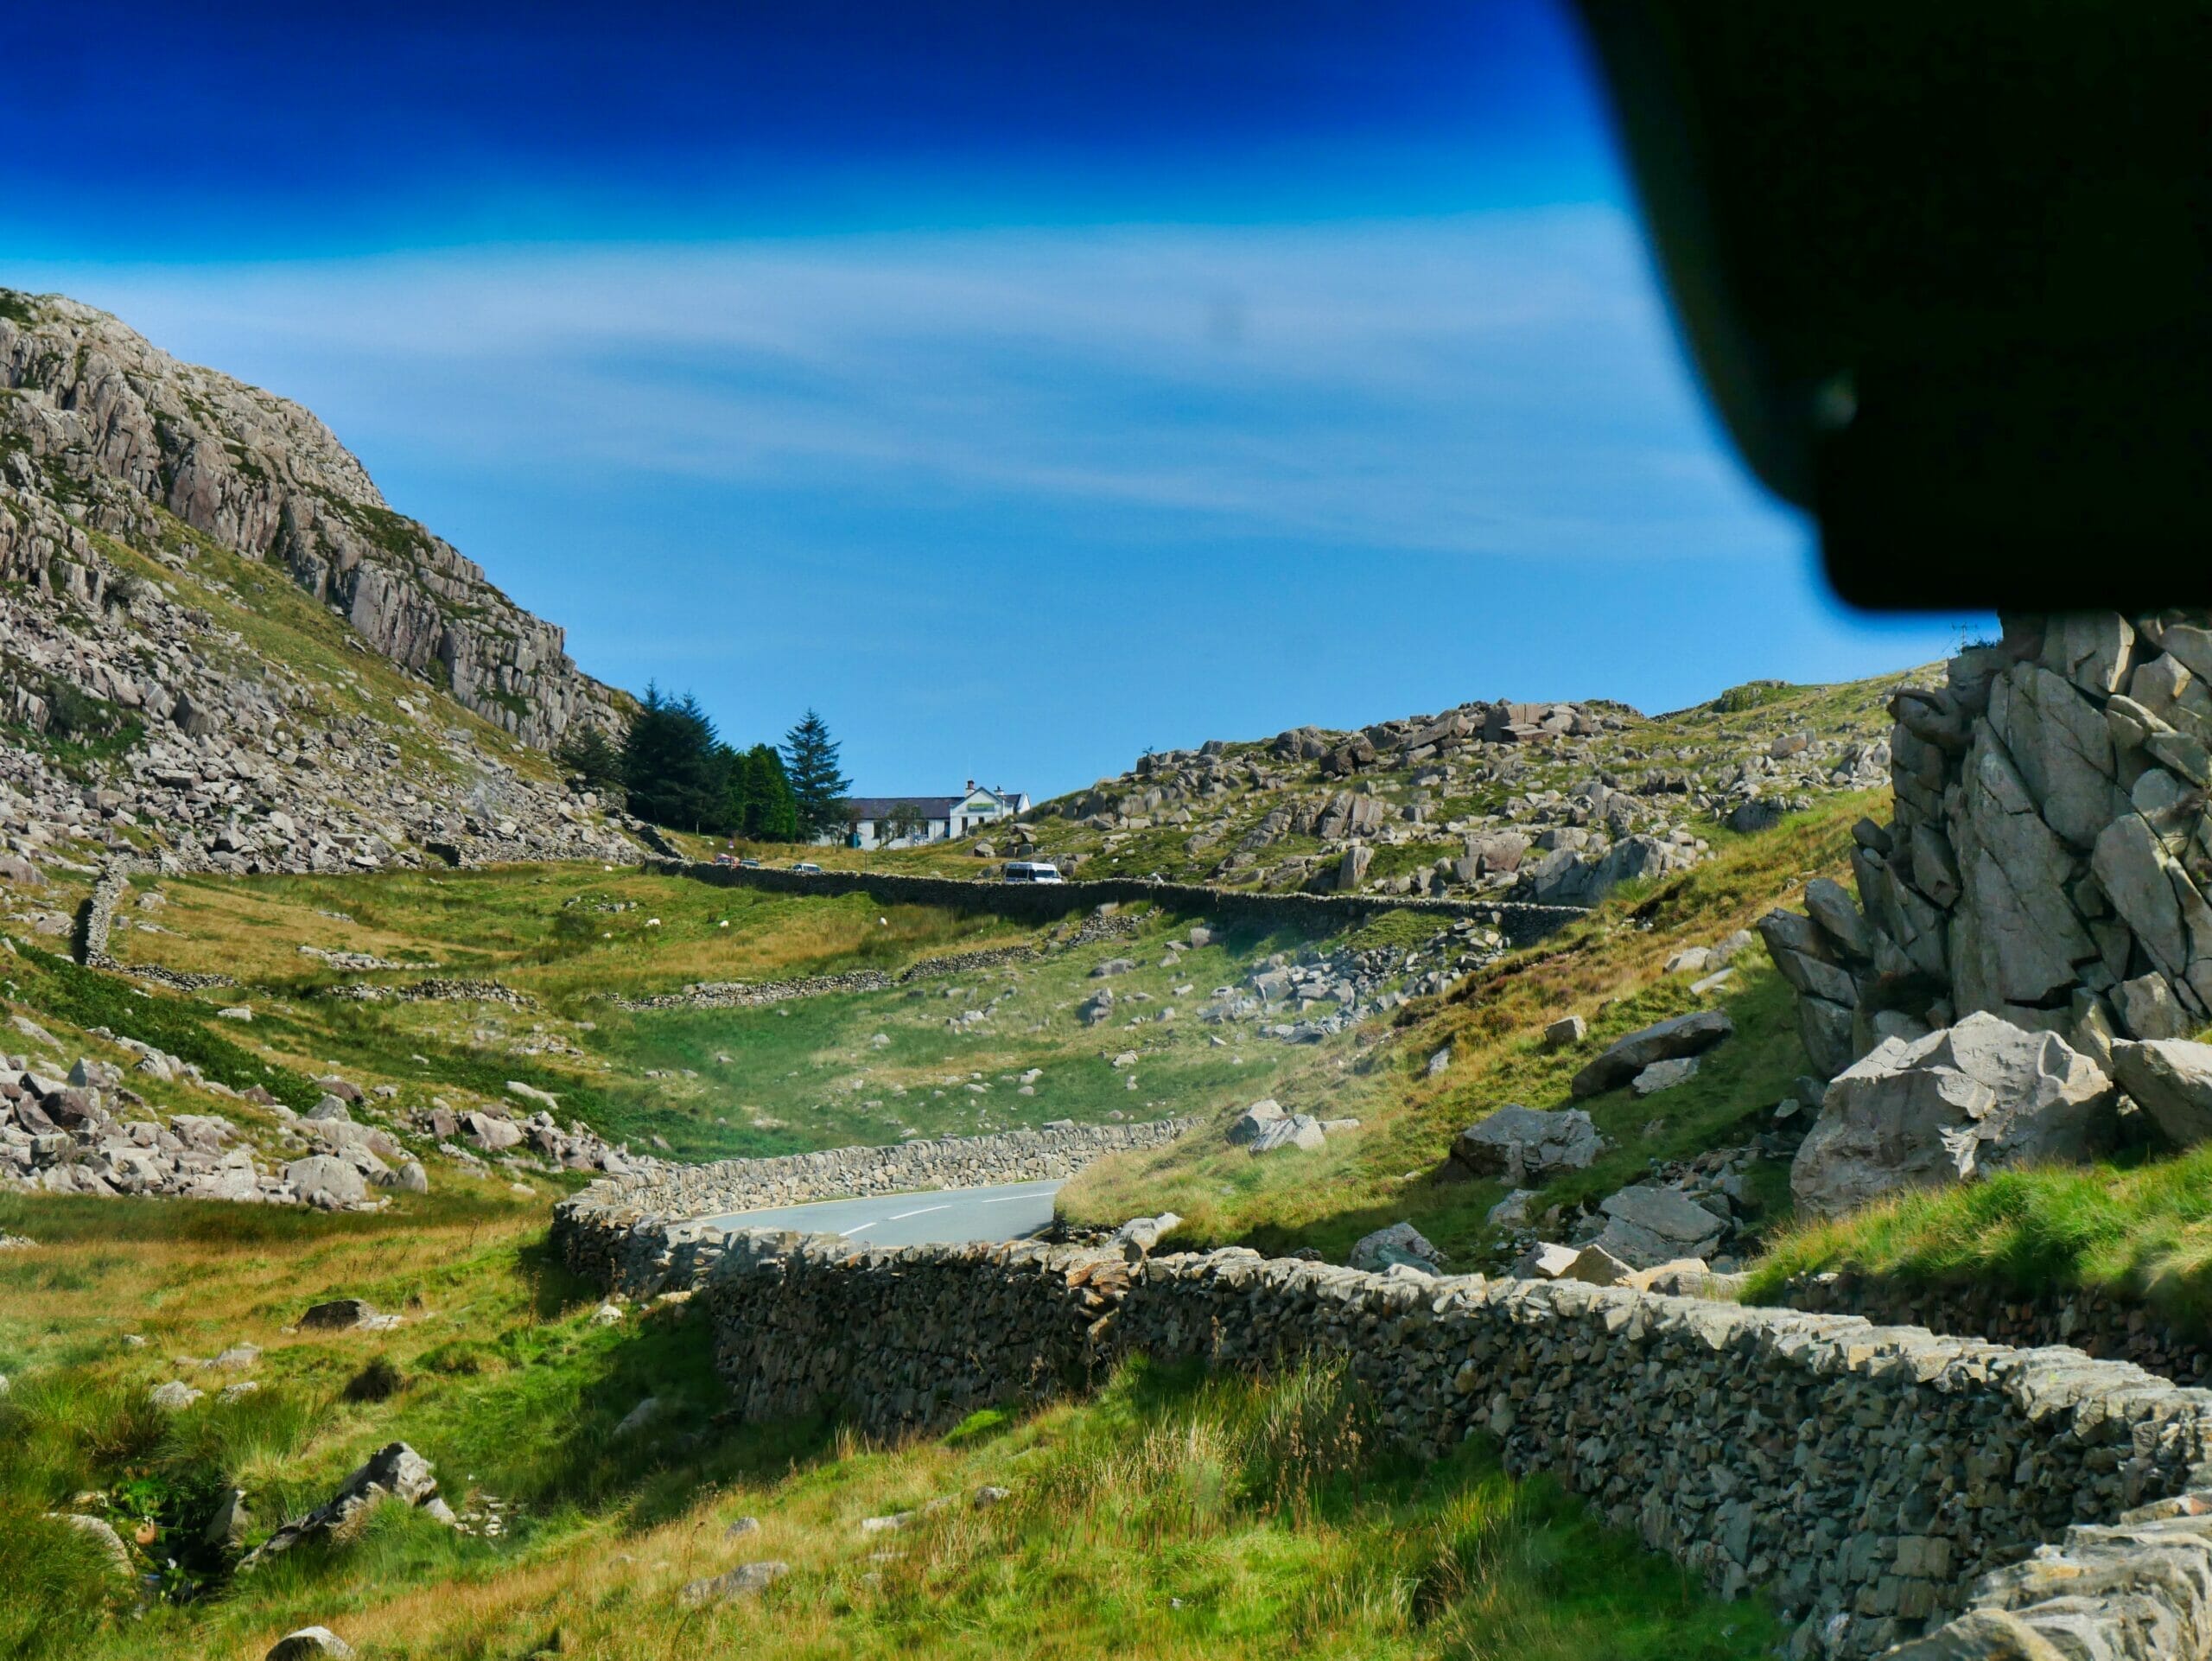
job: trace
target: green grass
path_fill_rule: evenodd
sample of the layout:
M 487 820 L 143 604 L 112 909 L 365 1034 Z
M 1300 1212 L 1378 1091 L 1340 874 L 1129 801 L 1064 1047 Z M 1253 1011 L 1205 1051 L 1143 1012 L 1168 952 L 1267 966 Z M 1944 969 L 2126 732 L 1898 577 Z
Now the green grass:
M 1281 1251 L 1308 1244 L 1336 1262 L 1363 1233 L 1409 1219 L 1459 1268 L 1491 1268 L 1500 1238 L 1484 1215 L 1506 1191 L 1499 1182 L 1459 1180 L 1445 1158 L 1455 1133 L 1503 1104 L 1587 1110 L 1612 1145 L 1592 1168 L 1547 1183 L 1534 1212 L 1598 1198 L 1639 1178 L 1650 1163 L 1745 1142 L 1807 1066 L 1789 993 L 1756 945 L 1736 958 L 1734 982 L 1703 1000 L 1689 990 L 1690 976 L 1662 976 L 1662 961 L 1679 946 L 1712 944 L 1785 900 L 1807 877 L 1844 869 L 1851 822 L 1874 803 L 1864 796 L 1840 796 L 1761 835 L 1721 839 L 1711 861 L 1658 885 L 1618 894 L 1589 919 L 1475 977 L 1449 1001 L 1425 1000 L 1406 1009 L 1389 1034 L 1368 1033 L 1365 1050 L 1302 1058 L 1277 1079 L 1273 1093 L 1287 1109 L 1363 1121 L 1318 1153 L 1254 1158 L 1221 1136 L 1229 1117 L 1165 1148 L 1114 1156 L 1088 1168 L 1063 1190 L 1059 1205 L 1076 1221 L 1100 1224 L 1172 1208 L 1187 1220 L 1178 1239 Z M 1570 1079 L 1607 1042 L 1638 1028 L 1702 1005 L 1727 1009 L 1738 1035 L 1708 1053 L 1693 1081 L 1647 1100 L 1621 1090 L 1581 1103 L 1571 1098 Z M 1583 1045 L 1554 1052 L 1541 1041 L 1545 1025 L 1567 1012 L 1584 1014 L 1591 1031 Z M 1786 1185 L 1768 1174 L 1753 1189 L 1774 1207 L 1754 1223 L 1770 1227 L 1786 1213 Z M 1427 1058 L 1448 1045 L 1455 1060 L 1438 1079 L 1426 1077 Z
M 2131 1167 L 2110 1164 L 2000 1172 L 1968 1186 L 1905 1193 L 1834 1221 L 1803 1223 L 1784 1232 L 1757 1265 L 1745 1299 L 1770 1301 L 1794 1276 L 1848 1269 L 1926 1285 L 1988 1282 L 2029 1295 L 2061 1286 L 2100 1289 L 2152 1305 L 2171 1322 L 2198 1334 L 2212 1333 L 2212 1148 L 2202 1147 Z
M 1509 1480 L 1481 1444 L 1427 1465 L 1384 1447 L 1370 1403 L 1325 1371 L 1252 1382 L 1133 1364 L 1092 1399 L 1026 1416 L 987 1412 L 942 1436 L 874 1446 L 823 1422 L 749 1428 L 723 1423 L 702 1323 L 677 1304 L 606 1327 L 588 1318 L 595 1299 L 546 1260 L 537 1219 L 514 1206 L 426 1202 L 408 1218 L 307 1216 L 240 1207 L 0 1198 L 0 1226 L 43 1244 L 0 1259 L 0 1365 L 16 1382 L 0 1403 L 0 1655 L 120 1658 L 258 1655 L 281 1631 L 315 1620 L 384 1658 L 741 1653 L 779 1656 L 1515 1657 L 1586 1661 L 1763 1655 L 1779 1632 L 1761 1607 L 1716 1603 L 1673 1565 L 1603 1530 L 1553 1485 Z M 420 1515 L 385 1511 L 351 1544 L 301 1549 L 246 1575 L 199 1538 L 216 1498 L 233 1482 L 246 1490 L 259 1533 L 321 1498 L 367 1450 L 397 1437 L 432 1458 L 450 1502 L 467 1512 L 497 1497 L 510 1524 L 497 1539 L 451 1534 Z M 162 1416 L 143 1402 L 149 1384 L 182 1373 L 167 1359 L 245 1339 L 264 1345 L 256 1395 Z M 62 1506 L 111 1520 L 159 1585 L 142 1615 L 79 1537 L 41 1520 Z M 674 1595 L 682 1584 L 759 1556 L 789 1562 L 792 1572 L 759 1601 L 695 1612 Z M 344 1291 L 407 1314 L 385 1334 L 286 1332 L 304 1303 Z M 988 1483 L 1013 1496 L 989 1511 L 957 1504 L 894 1536 L 861 1536 L 859 1519 L 967 1494 Z M 648 1429 L 618 1442 L 612 1426 L 647 1392 L 668 1405 Z M 400 1381 L 391 1393 L 355 1400 L 346 1384 L 379 1363 Z M 723 1532 L 741 1514 L 763 1525 L 742 1542 Z
M 1034 930 L 986 916 L 840 896 L 779 895 L 583 864 L 331 877 L 139 879 L 136 894 L 158 889 L 167 903 L 150 913 L 161 934 L 119 928 L 112 948 L 124 958 L 231 974 L 240 983 L 184 999 L 137 996 L 113 977 L 60 966 L 68 987 L 25 986 L 30 1005 L 79 1011 L 197 1059 L 230 1083 L 239 1059 L 276 1068 L 270 1088 L 293 1103 L 333 1067 L 360 1084 L 391 1083 L 403 1108 L 470 1095 L 503 1097 L 513 1079 L 558 1095 L 563 1113 L 633 1145 L 658 1135 L 683 1157 L 752 1155 L 1036 1125 L 1055 1119 L 1148 1118 L 1247 1100 L 1303 1058 L 1277 1041 L 1205 1026 L 1195 1017 L 1217 985 L 1240 983 L 1260 957 L 1306 945 L 1302 936 L 1239 926 L 1170 963 L 1166 941 L 1187 939 L 1188 919 L 1141 915 L 1137 935 L 1063 949 L 1052 942 L 1064 926 Z M 664 993 L 698 981 L 768 982 L 870 969 L 894 974 L 922 960 L 1008 945 L 1045 946 L 1034 958 L 879 990 L 745 1008 L 623 1009 L 609 996 Z M 537 1001 L 529 1009 L 461 1002 L 361 1002 L 322 996 L 341 980 L 410 981 L 438 973 L 495 980 Z M 423 964 L 362 977 L 335 972 L 301 945 Z M 1120 999 L 1113 1021 L 1086 1028 L 1074 1011 L 1103 984 Z M 213 1021 L 214 1009 L 240 1002 L 256 1012 L 251 1027 Z M 1105 982 L 1090 971 L 1122 956 L 1138 967 Z M 168 1038 L 110 1019 L 138 1009 Z M 970 1009 L 989 1010 L 980 1023 L 955 1023 Z

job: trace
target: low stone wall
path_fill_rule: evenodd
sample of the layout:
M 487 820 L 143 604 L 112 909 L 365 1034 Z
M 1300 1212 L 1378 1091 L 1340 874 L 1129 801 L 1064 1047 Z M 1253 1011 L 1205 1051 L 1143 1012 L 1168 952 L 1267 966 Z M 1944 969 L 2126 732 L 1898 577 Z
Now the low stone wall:
M 634 998 L 614 996 L 609 1000 L 626 1010 L 642 1011 L 677 1009 L 752 1007 L 824 995 L 884 990 L 919 980 L 976 971 L 1033 959 L 1040 955 L 1038 947 L 1015 945 L 919 960 L 893 977 L 885 971 L 867 970 L 765 983 L 706 983 L 684 988 L 680 992 Z
M 1990 1284 L 1917 1285 L 1880 1276 L 1843 1272 L 1807 1277 L 1788 1283 L 1778 1301 L 1802 1311 L 1857 1314 L 1881 1323 L 1919 1325 L 1941 1333 L 1975 1337 L 2018 1347 L 2069 1345 L 2096 1358 L 2128 1362 L 2176 1382 L 2195 1385 L 2212 1384 L 2212 1343 L 2176 1330 L 2145 1305 L 2104 1291 L 2062 1287 L 2046 1288 L 2031 1295 Z
M 1499 930 L 1515 947 L 1531 944 L 1587 913 L 1581 907 L 1483 901 L 1455 901 L 1382 895 L 1255 892 L 1122 878 L 1094 879 L 1039 885 L 893 874 L 826 871 L 817 874 L 671 860 L 648 861 L 646 869 L 727 887 L 747 887 L 774 893 L 839 895 L 861 892 L 880 904 L 912 904 L 991 913 L 1036 925 L 1103 904 L 1152 902 L 1169 910 L 1224 920 L 1249 919 L 1328 933 L 1383 912 L 1406 910 L 1435 916 L 1440 926 L 1470 917 Z
M 1368 1389 L 1394 1436 L 1433 1458 L 1478 1430 L 1494 1437 L 1512 1472 L 1553 1473 L 1617 1527 L 1632 1530 L 1730 1594 L 1762 1588 L 1796 1624 L 1791 1655 L 1863 1658 L 1895 1645 L 1915 1661 L 2206 1661 L 2212 1646 L 2212 1396 L 2064 1348 L 2020 1350 L 1841 1316 L 1752 1308 L 1577 1284 L 1376 1275 L 1230 1251 L 1128 1263 L 1108 1252 L 1028 1244 L 880 1250 L 789 1232 L 724 1235 L 639 1214 L 635 1190 L 614 1181 L 564 1204 L 563 1244 L 575 1265 L 616 1277 L 652 1242 L 652 1286 L 694 1289 L 713 1331 L 716 1362 L 745 1416 L 769 1420 L 834 1406 L 880 1433 L 942 1425 L 978 1408 L 1077 1391 L 1129 1354 L 1203 1357 L 1211 1365 L 1269 1370 L 1312 1358 L 1343 1365 Z
M 556 1206 L 553 1229 L 555 1245 L 571 1269 L 613 1288 L 639 1294 L 692 1283 L 720 1256 L 725 1235 L 694 1219 L 817 1200 L 1066 1178 L 1107 1154 L 1165 1144 L 1194 1123 L 1186 1118 L 1137 1123 L 1077 1125 L 692 1165 L 656 1162 L 650 1169 L 597 1182 Z

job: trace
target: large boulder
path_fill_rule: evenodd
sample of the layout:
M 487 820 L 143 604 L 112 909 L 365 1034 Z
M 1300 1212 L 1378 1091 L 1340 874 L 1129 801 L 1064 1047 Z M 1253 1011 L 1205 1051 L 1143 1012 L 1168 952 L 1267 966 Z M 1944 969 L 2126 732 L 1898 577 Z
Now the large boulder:
M 1591 1117 L 1581 1110 L 1541 1111 L 1510 1103 L 1461 1132 L 1452 1145 L 1451 1160 L 1478 1176 L 1500 1176 L 1516 1188 L 1561 1170 L 1586 1168 L 1597 1157 L 1603 1142 Z
M 1318 1119 L 1305 1114 L 1296 1114 L 1267 1123 L 1250 1142 L 1249 1150 L 1255 1156 L 1293 1148 L 1306 1151 L 1317 1151 L 1325 1145 L 1325 1135 Z
M 1245 1110 L 1231 1124 L 1227 1132 L 1227 1140 L 1235 1144 L 1248 1144 L 1257 1140 L 1264 1131 L 1288 1117 L 1278 1103 L 1270 1098 L 1255 1102 Z
M 2212 1045 L 2171 1039 L 2114 1043 L 2113 1064 L 2117 1082 L 2171 1141 L 2186 1147 L 2212 1136 Z
M 1705 1258 L 1716 1249 L 1729 1226 L 1728 1221 L 1706 1210 L 1677 1189 L 1638 1184 L 1608 1197 L 1600 1207 L 1608 1220 L 1593 1244 L 1635 1270 L 1649 1269 L 1682 1258 Z
M 1792 1167 L 1792 1189 L 1798 1208 L 1814 1215 L 1836 1215 L 1899 1187 L 1965 1182 L 1986 1171 L 2032 1163 L 2085 1161 L 2109 1144 L 2115 1129 L 2117 1098 L 2112 1082 L 2098 1066 L 2054 1034 L 2028 1032 L 1984 1012 L 1914 1041 L 1889 1038 L 1835 1079 Z
M 1346 1260 L 1350 1268 L 1379 1273 L 1395 1266 L 1408 1267 L 1424 1274 L 1434 1275 L 1440 1271 L 1442 1253 L 1408 1221 L 1402 1221 L 1364 1236 L 1352 1246 Z
M 1656 1023 L 1618 1041 L 1575 1075 L 1570 1093 L 1579 1100 L 1623 1086 L 1655 1062 L 1700 1053 L 1733 1034 L 1733 1023 L 1724 1012 L 1698 1011 Z
M 302 1200 L 335 1206 L 355 1203 L 365 1198 L 366 1187 L 362 1173 L 350 1161 L 328 1155 L 315 1155 L 289 1161 L 284 1168 L 284 1175 Z

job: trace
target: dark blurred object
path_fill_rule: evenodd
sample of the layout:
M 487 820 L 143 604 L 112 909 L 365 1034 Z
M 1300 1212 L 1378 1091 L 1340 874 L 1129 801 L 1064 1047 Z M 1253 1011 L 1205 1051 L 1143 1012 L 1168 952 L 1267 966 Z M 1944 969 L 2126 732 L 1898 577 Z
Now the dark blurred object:
M 2212 588 L 2212 4 L 2148 0 L 1578 0 L 1604 65 L 1667 283 L 1703 379 L 1745 457 L 1768 487 L 1818 515 L 1827 573 L 1840 595 L 1860 605 L 1902 608 L 2135 607 L 2205 600 Z

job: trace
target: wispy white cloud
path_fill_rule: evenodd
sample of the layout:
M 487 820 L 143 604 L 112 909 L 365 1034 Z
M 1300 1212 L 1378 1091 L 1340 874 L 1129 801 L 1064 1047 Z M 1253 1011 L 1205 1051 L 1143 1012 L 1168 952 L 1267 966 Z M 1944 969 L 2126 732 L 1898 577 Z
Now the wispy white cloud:
M 1718 465 L 1642 271 L 1633 228 L 1612 210 L 1595 207 L 1431 221 L 1297 227 L 1122 227 L 842 238 L 673 247 L 503 249 L 231 267 L 77 270 L 54 277 L 182 350 L 303 396 L 377 467 L 431 452 L 444 467 L 535 465 L 686 478 L 735 491 L 976 492 L 1004 500 L 1195 516 L 1212 536 L 1287 535 L 1361 546 L 1550 557 L 1567 551 L 1664 556 L 1669 539 L 1635 536 L 1637 525 L 1698 520 L 1707 548 L 1772 538 L 1745 487 Z

